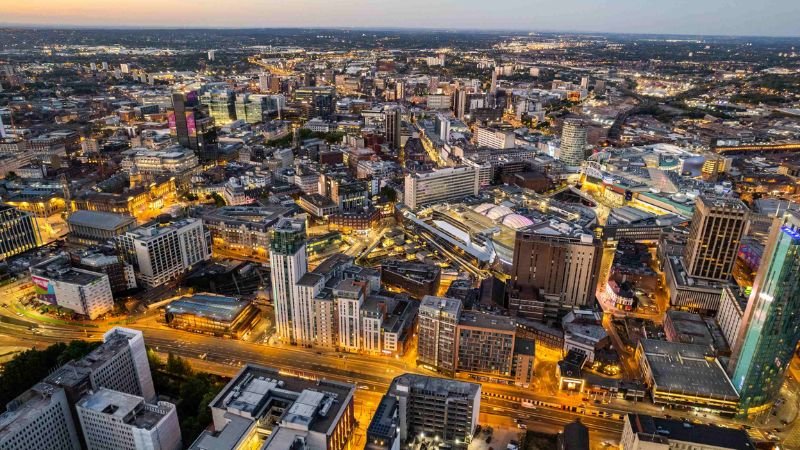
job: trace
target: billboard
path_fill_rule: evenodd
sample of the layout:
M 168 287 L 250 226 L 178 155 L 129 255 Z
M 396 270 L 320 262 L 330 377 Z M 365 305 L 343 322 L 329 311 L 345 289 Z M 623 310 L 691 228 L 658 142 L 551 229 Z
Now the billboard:
M 35 294 L 36 293 L 40 300 L 45 301 L 52 304 L 56 304 L 56 299 L 55 288 L 53 284 L 49 279 L 33 275 L 32 276 L 32 281 L 34 285 Z
M 176 124 L 175 113 L 174 111 L 170 111 L 169 113 L 168 111 L 168 124 L 170 129 L 172 130 L 176 129 Z

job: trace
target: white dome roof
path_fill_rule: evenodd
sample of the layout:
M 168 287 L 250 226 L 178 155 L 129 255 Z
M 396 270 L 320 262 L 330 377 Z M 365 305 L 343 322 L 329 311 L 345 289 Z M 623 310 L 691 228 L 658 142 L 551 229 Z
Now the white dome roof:
M 533 221 L 527 217 L 513 213 L 515 214 L 510 214 L 504 217 L 502 221 L 502 224 L 512 229 L 517 230 L 528 226 L 533 225 Z
M 472 209 L 476 212 L 480 214 L 485 214 L 485 212 L 495 207 L 496 205 L 489 203 L 483 203 Z
M 510 208 L 503 206 L 496 206 L 489 210 L 485 214 L 486 216 L 494 221 L 496 221 L 510 214 L 515 213 Z

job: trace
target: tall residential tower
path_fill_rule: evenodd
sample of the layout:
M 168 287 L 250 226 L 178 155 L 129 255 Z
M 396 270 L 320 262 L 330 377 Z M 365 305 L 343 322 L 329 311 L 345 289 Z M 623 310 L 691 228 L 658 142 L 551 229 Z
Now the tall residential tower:
M 307 271 L 306 238 L 305 223 L 302 219 L 282 218 L 271 231 L 270 254 L 272 293 L 278 336 L 284 341 L 293 343 L 310 344 L 313 339 L 310 316 L 313 312 L 303 299 L 307 296 L 301 296 L 297 287 L 297 282 Z

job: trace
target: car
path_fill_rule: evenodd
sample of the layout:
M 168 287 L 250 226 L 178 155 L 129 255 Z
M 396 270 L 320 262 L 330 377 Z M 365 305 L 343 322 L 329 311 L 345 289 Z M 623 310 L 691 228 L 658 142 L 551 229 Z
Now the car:
M 523 423 L 518 423 L 517 425 L 518 429 L 522 429 L 525 430 L 527 429 L 527 425 Z

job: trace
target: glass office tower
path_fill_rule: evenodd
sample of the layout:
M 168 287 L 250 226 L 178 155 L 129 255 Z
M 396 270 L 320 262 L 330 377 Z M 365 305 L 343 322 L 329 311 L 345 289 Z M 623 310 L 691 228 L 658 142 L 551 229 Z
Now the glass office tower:
M 776 219 L 773 224 L 766 250 L 759 269 L 742 323 L 732 362 L 733 372 L 733 382 L 740 395 L 740 411 L 744 416 L 769 410 L 778 393 L 800 337 L 800 213 L 789 213 L 782 219 Z

